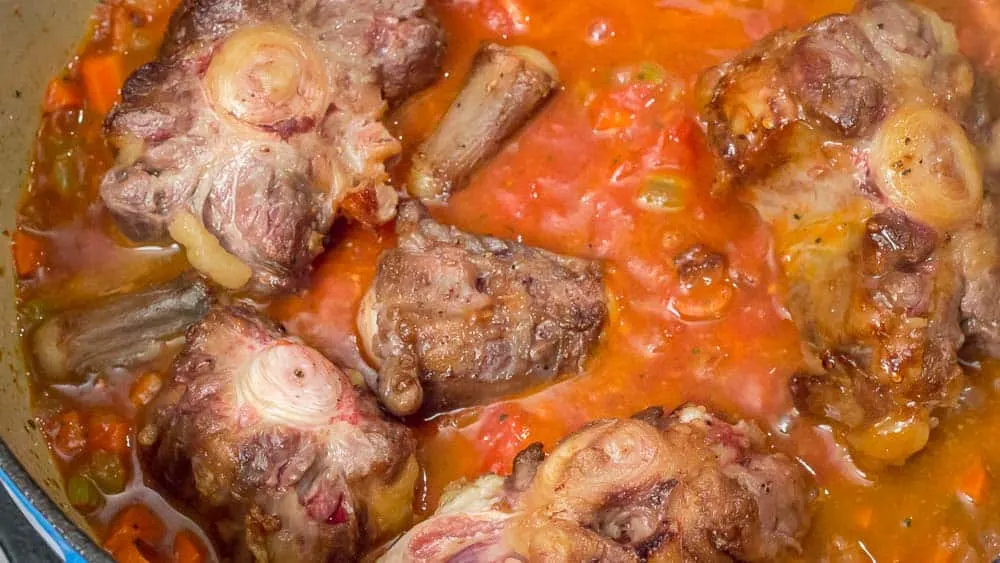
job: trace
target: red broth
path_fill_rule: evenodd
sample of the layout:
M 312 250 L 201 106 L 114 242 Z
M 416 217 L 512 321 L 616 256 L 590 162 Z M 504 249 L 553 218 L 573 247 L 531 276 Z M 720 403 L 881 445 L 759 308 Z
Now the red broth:
M 799 336 L 782 304 L 783 285 L 768 231 L 749 207 L 710 196 L 713 164 L 694 114 L 693 86 L 698 74 L 778 27 L 800 25 L 825 14 L 851 9 L 847 0 L 645 0 L 632 2 L 521 0 L 431 0 L 449 36 L 444 78 L 394 112 L 393 127 L 409 151 L 428 134 L 460 87 L 474 51 L 483 40 L 530 45 L 544 51 L 557 65 L 565 87 L 537 118 L 436 215 L 466 230 L 504 237 L 603 262 L 611 314 L 601 345 L 583 374 L 496 404 L 412 421 L 419 438 L 426 485 L 415 506 L 421 516 L 433 511 L 443 488 L 454 479 L 510 470 L 511 459 L 523 447 L 537 440 L 550 447 L 565 434 L 596 418 L 628 415 L 654 404 L 672 408 L 689 401 L 705 403 L 737 417 L 753 418 L 771 431 L 778 448 L 795 456 L 815 474 L 821 490 L 814 525 L 799 559 L 803 561 L 977 561 L 1000 555 L 1000 492 L 993 477 L 1000 469 L 1000 443 L 989 439 L 1000 431 L 1000 372 L 990 363 L 975 366 L 966 408 L 942 420 L 927 449 L 904 466 L 867 474 L 855 467 L 829 428 L 792 416 L 786 380 L 802 364 Z M 174 248 L 135 248 L 117 234 L 96 199 L 96 186 L 111 157 L 100 133 L 101 97 L 90 95 L 81 60 L 115 53 L 124 73 L 153 56 L 172 2 L 113 0 L 99 6 L 87 44 L 59 79 L 70 89 L 68 105 L 47 104 L 16 241 L 24 329 L 51 312 L 112 292 L 171 278 L 187 265 Z M 348 363 L 359 359 L 354 323 L 358 300 L 372 278 L 378 252 L 394 243 L 392 233 L 342 224 L 334 245 L 318 262 L 308 291 L 272 302 L 269 312 L 290 330 L 331 357 Z M 35 377 L 37 412 L 68 479 L 107 442 L 76 435 L 110 416 L 127 428 L 142 411 L 142 390 L 163 371 L 161 365 L 136 373 L 122 373 L 80 386 L 53 386 Z M 125 506 L 144 502 L 165 525 L 156 542 L 161 560 L 185 559 L 174 547 L 178 530 L 197 531 L 198 518 L 144 485 L 130 438 L 120 455 L 131 478 L 125 491 L 89 514 L 101 536 L 115 535 Z M 985 66 L 1000 70 L 1000 6 L 990 0 L 935 1 L 943 15 L 956 23 L 965 51 Z M 697 244 L 725 254 L 732 274 L 693 289 L 680 287 L 672 259 Z M 640 200 L 649 181 L 669 181 L 674 191 L 656 207 Z M 409 164 L 405 154 L 393 172 L 400 186 Z M 204 536 L 195 536 L 198 553 L 212 557 Z M 125 518 L 144 518 L 134 508 Z M 119 560 L 135 555 L 117 550 Z

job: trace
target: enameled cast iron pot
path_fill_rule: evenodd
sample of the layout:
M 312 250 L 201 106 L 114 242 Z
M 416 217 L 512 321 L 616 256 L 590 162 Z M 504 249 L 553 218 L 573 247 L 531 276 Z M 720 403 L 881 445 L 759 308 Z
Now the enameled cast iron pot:
M 95 8 L 96 0 L 0 0 L 0 233 L 0 378 L 0 482 L 31 523 L 62 559 L 69 561 L 105 562 L 111 560 L 92 540 L 84 520 L 68 503 L 57 471 L 40 430 L 31 419 L 28 379 L 25 373 L 15 309 L 15 283 L 9 235 L 14 231 L 17 205 L 31 158 L 31 146 L 39 123 L 42 94 L 48 79 L 63 67 L 81 41 L 87 18 Z

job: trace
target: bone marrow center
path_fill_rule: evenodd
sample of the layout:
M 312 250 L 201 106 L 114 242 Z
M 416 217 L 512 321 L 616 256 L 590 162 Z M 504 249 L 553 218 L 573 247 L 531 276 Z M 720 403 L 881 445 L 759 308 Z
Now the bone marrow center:
M 313 349 L 292 343 L 280 343 L 264 349 L 253 359 L 238 379 L 237 388 L 241 405 L 253 408 L 263 419 L 300 428 L 320 427 L 329 423 L 331 415 L 337 412 L 337 404 L 342 392 L 341 382 L 335 367 Z
M 326 102 L 327 79 L 324 62 L 313 41 L 289 28 L 276 26 L 255 26 L 237 31 L 215 52 L 206 74 L 205 85 L 209 97 L 216 109 L 250 125 L 261 126 L 273 126 L 289 120 L 321 118 Z

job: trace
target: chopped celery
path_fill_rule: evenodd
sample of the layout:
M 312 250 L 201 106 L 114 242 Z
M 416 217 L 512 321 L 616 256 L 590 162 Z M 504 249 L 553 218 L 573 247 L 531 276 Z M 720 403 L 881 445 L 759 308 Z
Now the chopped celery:
M 118 454 L 104 450 L 97 450 L 91 453 L 88 468 L 88 473 L 91 478 L 105 494 L 117 494 L 124 491 L 128 480 L 127 470 Z
M 97 488 L 91 480 L 82 475 L 73 475 L 67 480 L 66 487 L 66 493 L 69 501 L 76 509 L 86 513 L 98 509 L 103 503 L 103 498 Z
M 662 66 L 654 62 L 645 62 L 640 64 L 636 73 L 636 79 L 642 82 L 659 85 L 664 83 L 666 76 L 666 71 Z
M 642 206 L 656 211 L 679 211 L 685 207 L 687 194 L 687 182 L 679 177 L 661 174 L 654 174 L 647 178 L 639 196 L 639 201 Z
M 52 167 L 52 176 L 54 183 L 61 195 L 66 196 L 71 195 L 75 193 L 80 182 L 77 164 L 73 151 L 69 151 L 60 154 L 55 157 Z

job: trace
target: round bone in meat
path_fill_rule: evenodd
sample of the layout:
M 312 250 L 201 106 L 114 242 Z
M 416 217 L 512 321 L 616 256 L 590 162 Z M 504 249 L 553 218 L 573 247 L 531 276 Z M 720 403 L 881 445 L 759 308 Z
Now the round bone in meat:
M 558 443 L 546 459 L 541 444 L 534 444 L 516 457 L 512 476 L 504 480 L 490 474 L 470 483 L 457 483 L 443 494 L 439 511 L 398 540 L 379 561 L 383 563 L 412 563 L 430 561 L 591 561 L 631 563 L 645 561 L 773 561 L 797 550 L 809 527 L 812 490 L 806 471 L 786 456 L 769 452 L 762 432 L 751 423 L 729 424 L 701 407 L 687 406 L 671 414 L 653 407 L 631 418 L 596 421 Z
M 228 287 L 262 297 L 301 288 L 337 217 L 342 215 L 375 227 L 392 219 L 399 199 L 385 166 L 402 148 L 385 124 L 389 106 L 431 83 L 439 74 L 444 34 L 423 0 L 408 2 L 345 2 L 341 0 L 294 2 L 183 0 L 179 4 L 156 59 L 136 70 L 124 83 L 119 102 L 106 120 L 107 137 L 117 152 L 115 164 L 105 175 L 100 186 L 101 199 L 123 233 L 137 242 L 162 243 L 175 234 L 169 227 L 184 212 L 185 233 L 206 244 L 212 256 L 189 252 L 198 269 Z M 235 266 L 234 257 L 246 267 Z
M 215 54 L 204 79 L 209 99 L 220 109 L 241 121 L 257 126 L 276 127 L 283 123 L 298 120 L 318 120 L 327 106 L 328 79 L 322 57 L 317 53 L 312 40 L 298 34 L 289 28 L 271 25 L 243 28 L 232 35 Z
M 415 441 L 407 428 L 384 417 L 370 393 L 353 385 L 346 374 L 316 351 L 285 335 L 280 328 L 245 307 L 217 307 L 187 332 L 185 347 L 171 369 L 164 388 L 152 405 L 139 438 L 154 474 L 190 504 L 211 512 L 222 527 L 246 531 L 223 539 L 222 553 L 239 561 L 246 552 L 258 561 L 333 562 L 355 561 L 367 550 L 404 529 L 409 524 L 419 467 L 415 455 Z
M 278 343 L 259 353 L 244 372 L 237 374 L 237 390 L 239 403 L 252 408 L 268 421 L 304 428 L 316 427 L 327 423 L 332 413 L 336 411 L 341 396 L 343 382 L 328 375 L 328 361 L 314 349 L 292 344 Z
M 917 106 L 900 109 L 889 117 L 876 134 L 872 151 L 872 168 L 879 186 L 889 200 L 909 215 L 939 230 L 948 230 L 974 219 L 981 206 L 983 195 L 982 168 L 975 149 L 959 124 L 944 112 L 934 108 Z

